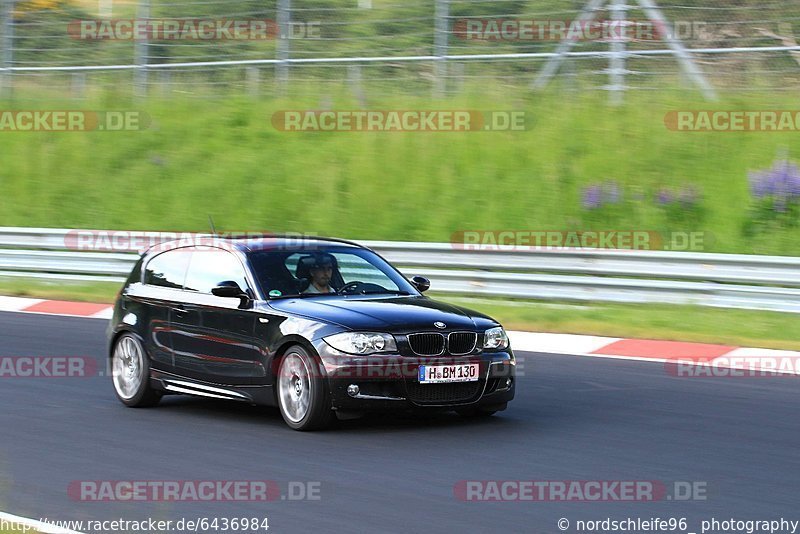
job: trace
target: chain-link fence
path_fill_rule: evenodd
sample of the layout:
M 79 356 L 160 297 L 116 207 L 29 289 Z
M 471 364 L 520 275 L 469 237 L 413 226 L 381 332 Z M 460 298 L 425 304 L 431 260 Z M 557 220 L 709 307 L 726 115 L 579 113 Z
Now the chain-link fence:
M 358 93 L 363 85 L 395 91 L 433 91 L 439 94 L 462 91 L 466 84 L 494 84 L 539 88 L 554 82 L 576 90 L 606 90 L 618 99 L 626 91 L 687 85 L 712 99 L 717 91 L 796 91 L 800 85 L 800 46 L 795 36 L 800 25 L 800 3 L 793 1 L 719 0 L 361 0 L 244 0 L 0 0 L 0 62 L 4 89 L 18 91 L 33 87 L 81 92 L 90 87 L 131 85 L 141 93 L 191 92 L 218 88 L 268 92 L 284 82 L 349 83 Z

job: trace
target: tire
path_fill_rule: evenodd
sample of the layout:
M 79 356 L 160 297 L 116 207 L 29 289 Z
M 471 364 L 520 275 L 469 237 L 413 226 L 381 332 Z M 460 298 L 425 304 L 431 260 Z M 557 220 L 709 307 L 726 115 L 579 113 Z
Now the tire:
M 116 395 L 123 404 L 130 407 L 147 407 L 157 405 L 163 394 L 152 389 L 149 382 L 150 372 L 149 360 L 139 339 L 131 334 L 124 334 L 116 340 L 111 359 L 112 380 Z
M 294 430 L 305 431 L 326 428 L 331 424 L 334 417 L 334 413 L 331 408 L 330 396 L 325 378 L 321 376 L 316 360 L 301 345 L 295 345 L 288 348 L 281 360 L 276 380 L 277 386 L 276 392 L 279 410 L 286 424 Z

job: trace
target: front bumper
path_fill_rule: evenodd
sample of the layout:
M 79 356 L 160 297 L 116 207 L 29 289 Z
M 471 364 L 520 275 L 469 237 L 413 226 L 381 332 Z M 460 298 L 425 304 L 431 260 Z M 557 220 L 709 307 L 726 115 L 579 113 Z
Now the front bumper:
M 432 358 L 403 356 L 398 354 L 363 356 L 348 355 L 335 350 L 320 339 L 314 345 L 321 359 L 330 389 L 333 408 L 341 411 L 354 412 L 407 410 L 412 409 L 445 409 L 467 407 L 486 407 L 503 405 L 514 398 L 516 382 L 516 362 L 510 349 L 500 352 L 489 352 L 463 356 L 445 356 Z M 479 363 L 479 381 L 441 384 L 420 384 L 418 377 L 420 365 L 462 364 L 463 363 Z M 354 396 L 347 392 L 350 385 L 358 385 L 359 393 Z

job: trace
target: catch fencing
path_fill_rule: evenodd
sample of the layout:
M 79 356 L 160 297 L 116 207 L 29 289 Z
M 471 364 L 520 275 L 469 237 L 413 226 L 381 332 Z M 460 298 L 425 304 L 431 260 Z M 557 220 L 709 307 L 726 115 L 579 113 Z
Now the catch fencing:
M 361 0 L 207 0 L 0 0 L 0 69 L 6 91 L 35 87 L 68 87 L 80 94 L 86 87 L 132 85 L 141 96 L 155 87 L 159 93 L 202 94 L 221 86 L 227 93 L 236 87 L 250 92 L 273 92 L 290 80 L 302 83 L 347 81 L 354 94 L 365 99 L 362 84 L 385 85 L 395 91 L 431 88 L 438 94 L 462 91 L 465 85 L 495 84 L 540 89 L 557 77 L 563 77 L 566 89 L 608 91 L 616 101 L 628 90 L 661 89 L 667 81 L 684 80 L 710 99 L 718 89 L 748 91 L 796 91 L 800 84 L 800 47 L 796 35 L 800 22 L 800 5 L 791 1 L 725 0 Z M 199 22 L 264 23 L 239 35 L 217 28 L 203 35 Z M 149 31 L 136 34 L 127 22 L 184 23 L 177 32 Z

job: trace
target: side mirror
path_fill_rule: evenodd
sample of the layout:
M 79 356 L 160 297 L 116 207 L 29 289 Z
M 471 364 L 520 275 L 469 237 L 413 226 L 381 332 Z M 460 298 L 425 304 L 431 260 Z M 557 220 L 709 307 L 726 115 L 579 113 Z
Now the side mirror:
M 409 281 L 415 286 L 417 290 L 423 293 L 430 288 L 430 280 L 421 276 L 415 276 Z
M 241 305 L 244 306 L 250 299 L 249 295 L 244 291 L 240 287 L 235 281 L 224 281 L 212 289 L 212 293 L 214 296 L 226 298 L 239 298 L 241 301 Z

